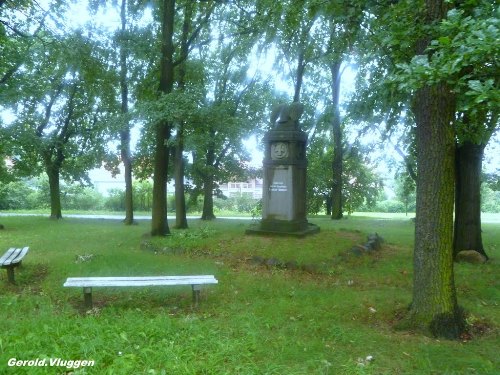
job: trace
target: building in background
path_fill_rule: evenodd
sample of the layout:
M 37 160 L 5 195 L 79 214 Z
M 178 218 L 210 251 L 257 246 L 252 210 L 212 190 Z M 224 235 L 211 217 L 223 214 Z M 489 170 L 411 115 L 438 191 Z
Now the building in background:
M 263 180 L 258 178 L 248 180 L 247 182 L 236 182 L 220 183 L 219 188 L 226 197 L 239 196 L 246 194 L 251 195 L 255 199 L 262 199 L 262 192 Z
M 89 172 L 89 177 L 95 189 L 104 196 L 109 196 L 109 192 L 112 190 L 125 190 L 125 184 L 123 176 L 123 169 L 120 165 L 120 173 L 113 177 L 111 173 L 104 168 L 94 169 Z M 236 182 L 220 183 L 219 188 L 224 196 L 228 197 L 239 196 L 246 194 L 250 195 L 254 199 L 262 199 L 262 179 L 255 178 L 245 182 Z M 172 183 L 168 183 L 167 188 L 168 195 L 173 195 L 175 190 L 175 185 Z

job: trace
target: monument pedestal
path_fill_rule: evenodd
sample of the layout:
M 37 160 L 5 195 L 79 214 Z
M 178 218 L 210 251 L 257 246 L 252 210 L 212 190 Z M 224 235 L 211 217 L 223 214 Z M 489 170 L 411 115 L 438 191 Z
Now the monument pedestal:
M 265 151 L 262 207 L 262 219 L 259 226 L 247 230 L 246 234 L 281 234 L 302 237 L 319 231 L 319 227 L 309 223 L 306 218 L 306 175 L 307 165 L 306 152 L 307 134 L 298 128 L 298 117 L 294 118 L 294 113 L 290 113 L 290 107 L 281 107 L 280 119 L 275 129 L 268 132 L 264 137 Z

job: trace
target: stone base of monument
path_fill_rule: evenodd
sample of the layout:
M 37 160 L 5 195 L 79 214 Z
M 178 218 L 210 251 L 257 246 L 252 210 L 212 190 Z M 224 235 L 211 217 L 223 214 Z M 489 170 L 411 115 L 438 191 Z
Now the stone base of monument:
M 291 236 L 301 238 L 311 234 L 319 233 L 320 229 L 317 225 L 312 224 L 305 221 L 293 221 L 285 220 L 263 219 L 258 226 L 256 225 L 246 230 L 245 234 L 258 235 L 272 235 Z

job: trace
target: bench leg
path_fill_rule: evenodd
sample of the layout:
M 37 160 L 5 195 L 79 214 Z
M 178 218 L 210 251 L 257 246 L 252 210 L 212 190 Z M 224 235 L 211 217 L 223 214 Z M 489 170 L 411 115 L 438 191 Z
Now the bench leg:
M 85 308 L 90 309 L 92 309 L 93 305 L 92 300 L 92 288 L 90 287 L 85 287 L 83 288 L 84 298 L 84 302 Z
M 200 291 L 201 289 L 200 285 L 192 285 L 193 295 L 193 302 L 196 308 L 197 307 L 198 307 L 200 295 Z
M 13 284 L 15 284 L 14 269 L 14 267 L 7 267 L 7 277 L 9 282 Z

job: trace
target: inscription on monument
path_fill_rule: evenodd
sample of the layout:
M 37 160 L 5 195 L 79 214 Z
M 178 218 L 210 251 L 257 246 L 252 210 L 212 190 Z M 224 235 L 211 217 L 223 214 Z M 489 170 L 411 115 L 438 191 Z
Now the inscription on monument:
M 270 191 L 275 192 L 285 192 L 289 190 L 284 182 L 274 182 L 270 185 L 269 189 Z

